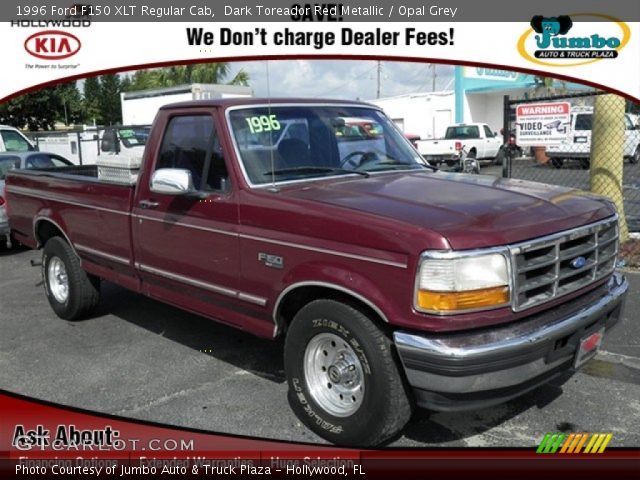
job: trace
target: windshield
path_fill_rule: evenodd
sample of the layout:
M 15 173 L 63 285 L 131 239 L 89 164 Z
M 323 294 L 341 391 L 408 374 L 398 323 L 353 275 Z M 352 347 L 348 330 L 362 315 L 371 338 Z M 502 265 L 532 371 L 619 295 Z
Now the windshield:
M 150 131 L 150 127 L 130 127 L 126 128 L 118 129 L 118 135 L 121 140 L 124 147 L 128 148 L 145 145 Z
M 423 160 L 390 120 L 378 110 L 366 107 L 313 105 L 309 106 L 272 106 L 233 109 L 229 113 L 230 124 L 244 169 L 252 184 L 258 185 L 276 182 L 323 177 L 328 175 L 426 168 Z
M 464 125 L 460 126 L 456 126 L 448 127 L 445 134 L 445 139 L 475 139 L 479 138 L 479 128 L 476 126 L 469 126 Z

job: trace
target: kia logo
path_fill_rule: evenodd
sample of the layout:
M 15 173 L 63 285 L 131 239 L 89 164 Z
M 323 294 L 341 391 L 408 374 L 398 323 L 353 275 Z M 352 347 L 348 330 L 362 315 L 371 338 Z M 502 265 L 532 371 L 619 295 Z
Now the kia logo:
M 36 33 L 28 37 L 24 43 L 25 50 L 31 55 L 35 57 L 47 60 L 58 60 L 70 57 L 77 53 L 81 47 L 81 41 L 74 35 L 67 32 L 56 30 L 48 30 Z

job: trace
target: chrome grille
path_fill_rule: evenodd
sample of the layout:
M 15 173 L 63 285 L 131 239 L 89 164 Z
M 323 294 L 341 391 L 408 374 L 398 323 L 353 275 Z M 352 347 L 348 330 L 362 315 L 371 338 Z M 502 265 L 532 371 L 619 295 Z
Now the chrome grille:
M 618 249 L 618 229 L 617 216 L 603 221 L 509 247 L 511 254 L 513 282 L 513 309 L 518 311 L 541 304 L 589 285 L 611 274 L 615 268 Z

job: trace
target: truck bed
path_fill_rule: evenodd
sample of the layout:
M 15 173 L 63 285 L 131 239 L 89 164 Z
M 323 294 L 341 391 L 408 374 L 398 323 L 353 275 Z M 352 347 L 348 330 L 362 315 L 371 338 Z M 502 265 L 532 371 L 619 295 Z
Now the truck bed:
M 8 173 L 6 183 L 7 202 L 10 210 L 11 227 L 16 240 L 35 249 L 40 243 L 38 235 L 42 228 L 56 227 L 63 232 L 82 259 L 86 259 L 90 270 L 90 264 L 95 264 L 97 269 L 107 258 L 118 259 L 125 275 L 133 275 L 133 260 L 131 234 L 131 209 L 135 190 L 134 186 L 111 183 L 98 179 L 96 165 L 17 170 Z M 95 255 L 96 250 L 101 252 L 101 256 Z

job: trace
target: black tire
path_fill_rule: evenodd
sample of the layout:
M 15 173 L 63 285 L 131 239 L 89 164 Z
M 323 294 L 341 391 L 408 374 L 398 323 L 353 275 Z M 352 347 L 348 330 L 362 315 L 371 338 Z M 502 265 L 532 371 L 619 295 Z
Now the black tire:
M 468 153 L 467 158 L 476 158 L 477 153 L 475 149 L 473 149 Z
M 501 146 L 492 162 L 494 166 L 495 165 L 502 165 L 505 155 L 505 150 L 504 146 Z
M 590 159 L 579 159 L 580 167 L 584 170 L 588 170 L 590 167 Z
M 629 158 L 629 162 L 632 164 L 637 164 L 640 160 L 640 146 L 638 146 L 635 151 L 633 155 L 630 157 Z
M 333 300 L 321 299 L 309 303 L 297 313 L 288 330 L 285 342 L 285 367 L 289 390 L 289 401 L 294 412 L 307 427 L 328 441 L 341 446 L 368 447 L 379 445 L 397 435 L 403 428 L 411 416 L 411 405 L 396 356 L 393 351 L 391 341 L 366 314 L 350 305 Z M 351 348 L 361 368 L 363 392 L 358 409 L 346 416 L 336 416 L 318 403 L 317 398 L 311 395 L 305 369 L 305 353 L 314 340 L 328 334 L 344 342 L 339 348 Z M 335 382 L 335 392 L 345 382 L 341 379 Z M 327 374 L 327 381 L 333 381 L 330 376 L 331 365 Z
M 42 266 L 43 283 L 48 300 L 55 313 L 61 318 L 67 320 L 77 320 L 89 315 L 99 302 L 100 294 L 100 281 L 97 277 L 87 274 L 81 267 L 79 258 L 69 244 L 62 237 L 53 237 L 47 241 L 43 249 Z M 66 274 L 68 289 L 65 301 L 57 297 L 52 290 L 52 278 L 50 278 L 51 271 L 50 267 L 52 262 L 62 262 Z
M 562 158 L 555 157 L 551 157 L 549 161 L 554 168 L 560 169 L 563 167 L 564 161 Z

